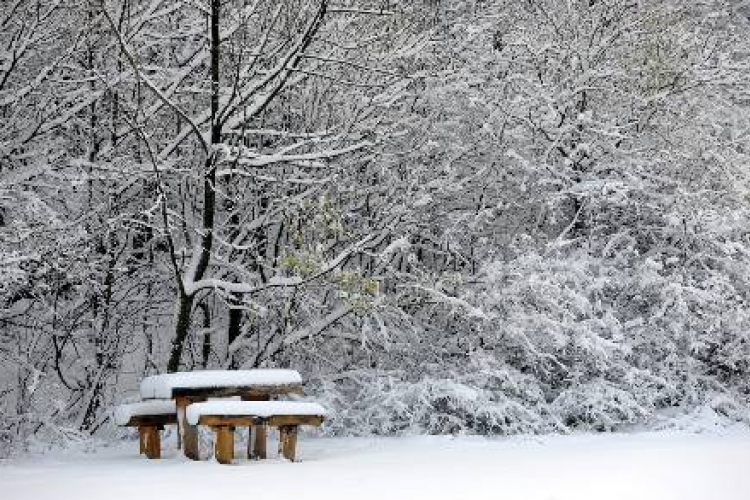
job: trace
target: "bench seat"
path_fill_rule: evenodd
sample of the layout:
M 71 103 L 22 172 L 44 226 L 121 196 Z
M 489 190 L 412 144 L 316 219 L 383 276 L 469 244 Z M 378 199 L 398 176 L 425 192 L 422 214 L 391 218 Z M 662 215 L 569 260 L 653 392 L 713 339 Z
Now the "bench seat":
M 284 401 L 209 401 L 190 405 L 187 409 L 186 417 L 189 424 L 210 426 L 216 432 L 215 455 L 218 462 L 224 464 L 231 463 L 234 457 L 234 428 L 239 426 L 256 427 L 276 426 L 279 430 L 279 453 L 290 461 L 294 461 L 296 457 L 297 430 L 299 425 L 320 426 L 326 418 L 327 412 L 321 405 L 315 403 Z M 265 456 L 265 449 L 261 452 Z
M 139 431 L 140 445 L 140 453 L 151 459 L 159 459 L 161 454 L 160 432 L 165 425 L 178 423 L 175 404 L 174 400 L 151 400 L 141 402 L 119 405 L 114 412 L 115 423 L 120 426 L 137 427 Z

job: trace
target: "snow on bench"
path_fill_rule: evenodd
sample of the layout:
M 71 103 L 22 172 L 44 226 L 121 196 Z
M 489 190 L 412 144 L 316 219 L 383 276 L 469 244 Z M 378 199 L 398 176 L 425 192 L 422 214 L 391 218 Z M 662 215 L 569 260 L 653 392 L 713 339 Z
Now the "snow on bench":
M 116 424 L 120 426 L 127 426 L 134 417 L 143 417 L 169 415 L 176 415 L 176 406 L 174 400 L 160 399 L 154 399 L 146 401 L 120 405 L 116 407 L 114 414 Z
M 197 425 L 202 416 L 219 416 L 223 417 L 238 416 L 257 417 L 261 419 L 267 419 L 272 417 L 293 416 L 327 417 L 327 410 L 317 403 L 285 401 L 247 401 L 223 400 L 221 401 L 210 401 L 193 404 L 187 407 L 186 414 L 187 421 L 192 425 Z
M 143 379 L 140 386 L 141 397 L 145 399 L 164 398 L 173 398 L 175 389 L 204 389 L 258 387 L 264 388 L 293 386 L 302 384 L 301 375 L 296 370 L 284 369 L 255 369 L 253 370 L 209 370 L 189 372 L 182 372 L 150 376 Z
M 279 453 L 289 460 L 294 462 L 296 454 L 297 431 L 299 425 L 320 425 L 327 415 L 327 410 L 317 403 L 285 401 L 228 401 L 224 400 L 195 403 L 187 407 L 186 418 L 189 424 L 194 425 L 203 424 L 211 427 L 216 431 L 215 450 L 216 461 L 223 464 L 230 464 L 234 456 L 234 426 L 248 426 L 264 430 L 266 425 L 279 428 Z M 259 456 L 265 459 L 265 437 L 263 437 L 263 444 Z
M 122 405 L 115 408 L 114 417 L 116 424 L 122 426 L 138 426 L 140 442 L 140 453 L 152 459 L 160 458 L 161 454 L 160 430 L 163 430 L 165 424 L 177 424 L 176 405 L 173 400 L 158 399 Z

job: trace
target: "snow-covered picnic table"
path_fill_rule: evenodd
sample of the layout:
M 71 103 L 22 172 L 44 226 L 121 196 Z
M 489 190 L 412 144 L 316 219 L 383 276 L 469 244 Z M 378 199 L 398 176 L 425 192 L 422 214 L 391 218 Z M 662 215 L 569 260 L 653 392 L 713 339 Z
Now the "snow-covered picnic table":
M 187 421 L 186 408 L 193 403 L 205 401 L 211 398 L 236 397 L 246 401 L 267 401 L 278 395 L 302 393 L 302 378 L 296 370 L 280 369 L 256 369 L 252 370 L 211 370 L 173 373 L 149 376 L 142 380 L 139 393 L 144 400 L 161 399 L 174 399 L 180 438 L 179 442 L 186 456 L 196 460 L 200 459 L 198 445 L 197 428 Z M 255 429 L 254 452 L 257 456 L 266 456 L 266 428 L 259 427 Z

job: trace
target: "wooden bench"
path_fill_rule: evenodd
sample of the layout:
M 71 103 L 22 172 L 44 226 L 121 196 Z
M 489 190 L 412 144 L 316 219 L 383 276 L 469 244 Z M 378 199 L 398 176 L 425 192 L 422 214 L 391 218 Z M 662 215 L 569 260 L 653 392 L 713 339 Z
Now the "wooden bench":
M 192 425 L 207 425 L 215 431 L 215 457 L 220 464 L 230 464 L 234 457 L 234 427 L 257 427 L 265 429 L 266 426 L 277 427 L 279 431 L 279 453 L 288 460 L 295 461 L 298 426 L 303 425 L 320 426 L 324 420 L 327 412 L 323 407 L 315 403 L 283 401 L 209 401 L 190 405 L 187 409 L 187 421 Z M 266 450 L 261 449 L 258 458 L 265 458 Z
M 137 427 L 139 431 L 140 453 L 145 455 L 150 459 L 157 459 L 161 457 L 160 431 L 164 429 L 164 425 L 177 424 L 177 417 L 175 404 L 174 400 L 159 400 L 155 399 L 136 403 L 120 405 L 115 410 L 115 423 L 120 426 Z

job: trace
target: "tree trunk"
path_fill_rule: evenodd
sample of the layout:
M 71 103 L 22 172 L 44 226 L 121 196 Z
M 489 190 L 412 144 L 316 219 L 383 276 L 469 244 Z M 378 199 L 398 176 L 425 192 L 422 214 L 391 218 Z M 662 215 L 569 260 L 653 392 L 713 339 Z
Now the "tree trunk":
M 175 335 L 169 360 L 167 370 L 170 373 L 178 371 L 185 341 L 189 330 L 192 308 L 194 300 L 194 295 L 190 295 L 180 292 L 179 297 L 179 307 L 178 311 Z
M 202 218 L 203 222 L 201 244 L 194 273 L 189 279 L 196 281 L 202 279 L 209 265 L 212 247 L 215 220 L 216 200 L 215 186 L 216 182 L 216 166 L 212 148 L 210 147 L 205 167 L 203 194 Z M 211 0 L 210 26 L 211 36 L 210 58 L 211 62 L 210 72 L 211 82 L 211 145 L 221 142 L 221 124 L 219 120 L 219 108 L 220 74 L 219 70 L 220 58 L 220 6 L 221 0 Z M 168 364 L 168 372 L 174 372 L 178 370 L 185 342 L 189 331 L 194 295 L 186 293 L 182 284 L 178 284 L 180 289 L 179 294 L 179 308 L 172 348 Z
M 203 369 L 207 369 L 210 360 L 211 344 L 211 334 L 210 330 L 211 326 L 211 317 L 209 305 L 204 301 L 199 304 L 203 314 L 203 326 L 204 330 L 203 334 L 202 355 L 202 365 Z
M 227 334 L 228 346 L 231 349 L 232 344 L 240 335 L 241 322 L 243 313 L 243 310 L 239 307 L 241 302 L 241 298 L 238 294 L 233 296 L 229 303 L 230 307 L 229 312 L 229 318 Z M 233 353 L 230 351 L 228 354 L 229 368 L 237 368 L 238 366 Z

